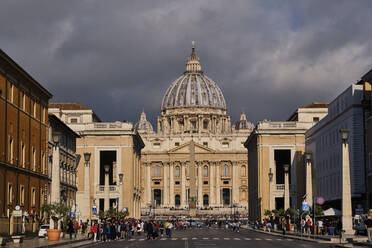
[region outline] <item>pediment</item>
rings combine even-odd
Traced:
[[[190,152],[190,146],[192,141],[188,142],[172,149],[167,152],[169,153],[178,153],[189,154]],[[199,144],[194,142],[195,146],[195,152],[196,154],[205,153],[213,153],[216,151],[210,148]]]

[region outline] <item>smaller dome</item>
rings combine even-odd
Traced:
[[[240,118],[240,120],[235,123],[235,130],[240,130],[253,129],[254,127],[254,126],[251,122],[247,121],[246,114],[243,112],[242,111]]]
[[[140,118],[140,120],[135,124],[134,129],[137,131],[142,132],[146,132],[150,133],[153,132],[153,128],[150,122],[148,121],[147,120],[146,115],[144,111],[142,111]]]

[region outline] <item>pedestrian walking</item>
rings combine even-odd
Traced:
[[[367,231],[368,236],[368,240],[371,244],[372,240],[371,241],[372,237],[372,210],[369,210],[368,214],[368,218],[364,221],[365,227]]]

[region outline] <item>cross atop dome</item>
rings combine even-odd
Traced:
[[[201,69],[200,61],[198,57],[196,56],[195,49],[195,41],[192,41],[192,52],[190,56],[187,61],[186,66],[186,72],[202,72]]]

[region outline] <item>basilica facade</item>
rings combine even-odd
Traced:
[[[191,55],[187,60],[185,72],[170,85],[163,98],[160,115],[157,120],[157,128],[155,132],[144,111],[135,127],[145,143],[141,156],[141,180],[143,192],[141,200],[142,212],[151,211],[152,207],[165,214],[171,210],[187,210],[192,199],[190,192],[196,191],[195,202],[198,210],[227,211],[233,209],[247,210],[248,204],[248,184],[247,151],[244,147],[244,142],[251,132],[254,126],[247,121],[245,113],[241,113],[240,120],[233,125],[227,111],[225,99],[219,86],[202,71],[200,61],[196,54],[194,44]]]

